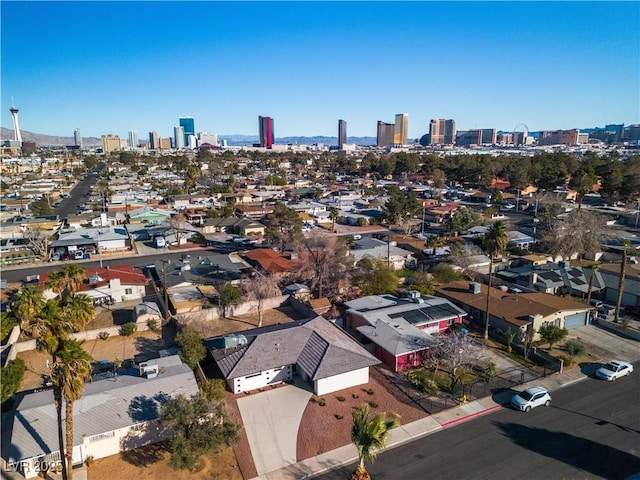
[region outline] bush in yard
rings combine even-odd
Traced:
[[[372,408],[376,408],[378,407],[378,403],[374,401],[370,401],[372,402],[369,402],[369,406]]]
[[[200,389],[204,397],[209,401],[221,401],[225,398],[226,388],[226,384],[224,380],[217,378],[218,379],[212,379],[200,384]]]
[[[181,348],[179,355],[183,362],[193,369],[199,362],[205,358],[206,354],[206,348],[204,344],[203,337],[198,331],[190,327],[186,327],[175,336],[175,341]]]
[[[318,404],[321,406],[325,406],[326,404],[326,400],[323,398],[321,398],[318,400]]]
[[[374,395],[374,390],[370,388],[365,390],[368,395]]]
[[[147,327],[151,330],[155,331],[158,327],[158,321],[154,319],[151,319],[147,321]]]
[[[124,324],[123,324],[120,330],[120,335],[123,336],[127,337],[133,335],[133,334],[137,329],[137,325],[133,322],[128,322]]]
[[[108,339],[110,335],[109,332],[105,331],[103,331],[99,333],[98,336],[99,339],[104,340]]]
[[[572,359],[577,356],[585,354],[586,350],[585,346],[580,342],[573,340],[569,340],[571,341],[567,341],[565,347],[571,358]]]
[[[338,396],[336,397],[339,402],[343,402],[345,401],[345,397],[341,396]]]
[[[26,369],[26,366],[24,362],[21,358],[16,358],[16,359],[8,362],[8,364],[0,369],[1,381],[0,387],[1,391],[1,402],[3,403],[11,398],[20,386],[24,374]]]
[[[484,378],[487,382],[492,378],[496,376],[498,372],[498,367],[495,361],[488,359],[490,360],[486,360],[484,364],[482,373]]]
[[[568,330],[550,324],[546,324],[541,326],[538,332],[544,341],[549,344],[549,349],[556,343],[560,341],[565,338],[568,334]]]
[[[341,419],[343,419],[343,415],[339,414],[335,414],[335,417],[340,420]]]

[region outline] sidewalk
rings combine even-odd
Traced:
[[[509,403],[514,392],[508,390],[494,394],[492,397],[487,397],[452,408],[399,427],[391,431],[390,439],[387,448],[393,448],[442,430],[450,428],[479,416],[488,414],[498,410]],[[332,451],[310,458],[278,470],[256,477],[260,480],[288,480],[308,478],[347,464],[356,462],[358,458],[356,448],[352,443]],[[548,377],[535,380],[519,386],[517,390],[523,390],[531,386],[541,386],[551,391],[567,386],[588,378],[579,368],[575,368],[565,373],[552,375]]]

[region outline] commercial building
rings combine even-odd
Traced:
[[[184,130],[184,142],[185,146],[190,146],[189,136],[195,136],[195,123],[194,118],[190,117],[179,117],[179,124]]]
[[[394,136],[393,143],[396,145],[407,145],[408,129],[408,123],[409,119],[408,114],[396,114],[395,119]]]
[[[274,123],[272,117],[267,117],[259,116],[259,126],[260,142],[260,146],[266,148],[272,148],[274,141]]]
[[[112,152],[121,148],[121,144],[119,136],[110,134],[108,135],[102,135],[101,139],[103,152],[104,154],[108,154]]]
[[[579,138],[580,132],[576,129],[571,130],[543,131],[539,132],[538,143],[540,145],[575,145],[579,144]]]
[[[137,148],[139,145],[138,136],[138,132],[134,130],[128,132],[128,136],[129,146],[132,148]]]
[[[74,131],[74,145],[80,149],[82,149],[82,139],[81,130],[78,128],[77,127]]]
[[[451,145],[455,143],[456,137],[456,125],[454,120],[450,119],[447,120],[443,119],[432,119],[430,122],[430,127],[429,131],[430,137],[430,145]]]
[[[184,127],[180,126],[176,126],[175,128],[174,126],[174,144],[176,149],[181,149],[185,148],[185,134]]]
[[[378,120],[377,125],[377,147],[383,147],[388,146],[394,143],[395,129],[395,124],[386,123]]]
[[[154,132],[149,132],[149,149],[151,150],[155,150],[159,149],[159,139],[158,135],[156,131],[152,131]]]
[[[339,120],[338,123],[338,147],[341,148],[347,143],[347,122],[343,120]]]

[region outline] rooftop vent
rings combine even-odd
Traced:
[[[481,287],[480,283],[476,282],[470,282],[469,285],[469,292],[475,295],[476,294],[480,294],[481,292]]]

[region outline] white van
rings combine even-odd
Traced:
[[[166,247],[166,241],[164,237],[158,236],[159,237],[155,237],[155,244],[156,248],[162,248]]]

